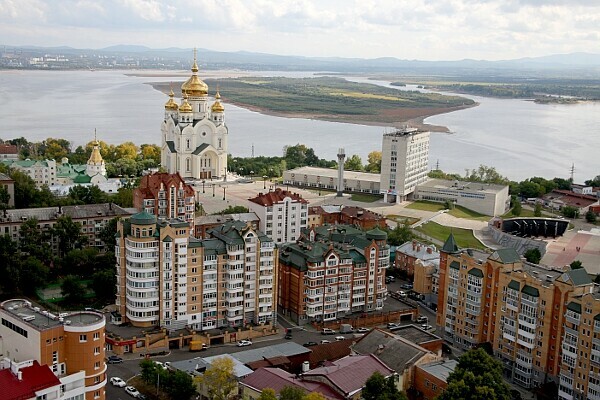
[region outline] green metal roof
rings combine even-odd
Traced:
[[[201,154],[205,149],[209,147],[210,146],[206,143],[203,143],[194,150],[192,154],[197,155]]]
[[[163,242],[172,242],[173,240],[168,234],[163,240]]]
[[[155,215],[151,214],[144,210],[144,211],[138,213],[131,216],[130,221],[131,223],[139,225],[146,225],[155,224],[157,220]]]
[[[581,314],[581,304],[571,301],[567,306],[567,309],[578,313]]]
[[[573,285],[578,286],[592,284],[592,281],[584,268],[583,268],[572,270],[568,272],[567,273],[573,283]]]
[[[508,287],[514,290],[519,291],[520,289],[520,283],[514,280],[511,280],[508,285]]]
[[[528,285],[524,285],[523,290],[522,288],[522,293],[535,297],[539,297],[539,290],[536,288]]]
[[[91,181],[91,177],[87,175],[78,175],[73,179],[74,183],[90,183]]]
[[[172,153],[176,153],[174,142],[175,141],[166,141],[166,143],[170,152]]]
[[[594,316],[594,320],[599,321],[600,321],[600,314],[598,314]]]
[[[483,272],[478,268],[473,268],[467,272],[469,273],[467,274],[481,278],[485,277],[484,276]]]
[[[493,258],[500,261],[505,264],[510,264],[520,262],[521,260],[519,255],[514,248],[502,248],[504,249],[500,249],[496,250],[492,256],[495,254],[497,257]]]
[[[456,269],[460,269],[460,263],[456,261],[452,261],[450,264],[450,268]]]
[[[377,225],[375,228],[370,230],[366,232],[366,238],[370,240],[387,240],[387,233],[379,228]]]
[[[441,250],[447,253],[455,253],[459,251],[459,249],[457,245],[454,237],[452,233],[450,233],[450,234],[446,240]]]

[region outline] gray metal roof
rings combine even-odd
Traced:
[[[240,361],[233,356],[228,354],[223,354],[225,355],[220,355],[208,357],[204,358],[204,361],[208,364],[210,369],[210,365],[215,359],[224,357],[229,358],[233,361],[233,372],[237,379],[242,378],[252,373],[253,370],[247,367]]]
[[[244,364],[256,361],[275,357],[284,356],[288,357],[308,353],[312,351],[299,344],[292,342],[288,342],[261,348],[247,350],[231,354],[232,356]]]
[[[374,354],[386,365],[400,374],[423,356],[428,353],[428,351],[413,343],[401,337],[378,329],[375,329],[368,333],[355,344],[352,349],[357,353],[362,355],[369,354]]]
[[[444,360],[420,365],[417,367],[433,376],[447,383],[448,376],[454,371],[458,364],[458,360]]]
[[[1,222],[15,222],[35,218],[39,221],[46,221],[55,220],[62,215],[70,216],[73,220],[80,219],[87,219],[99,217],[115,216],[125,216],[131,214],[116,204],[110,203],[104,203],[102,204],[97,204],[70,206],[22,209],[6,210],[6,218]]]
[[[188,360],[176,361],[171,363],[171,367],[185,372],[191,375],[200,375],[205,371],[209,364],[205,362],[202,357],[196,357]]]

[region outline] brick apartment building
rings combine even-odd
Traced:
[[[459,250],[451,235],[441,249],[440,266],[439,303],[437,313],[437,324],[444,327],[445,339],[460,347],[467,349],[484,342],[492,343],[494,353],[503,363],[505,376],[513,382],[527,388],[531,388],[551,380],[560,385],[559,398],[567,400],[578,399],[600,399],[600,328],[600,303],[597,289],[584,269],[555,268],[532,264],[522,260],[514,249],[500,249],[490,254],[469,250]]]
[[[140,211],[144,211],[155,215],[159,218],[180,218],[192,224],[194,223],[195,201],[195,194],[194,190],[191,186],[186,184],[178,173],[171,174],[167,173],[154,173],[154,174],[143,176],[138,187],[134,190],[133,197],[133,203],[135,208]]]
[[[384,281],[385,270],[389,265],[389,247],[387,243],[387,233],[377,228],[365,232],[348,225],[335,225],[308,229],[297,243],[284,245],[281,249],[279,259],[279,286],[278,309],[297,323],[304,324],[316,321],[325,321],[334,320],[354,312],[364,312],[380,310],[387,295],[387,288]]]
[[[382,215],[360,207],[337,205],[325,205],[321,206],[313,206],[308,208],[308,227],[326,225],[343,224],[356,226],[364,230],[368,230],[377,227],[383,228],[386,227],[386,218]]]
[[[64,391],[70,391],[74,398],[97,399],[103,400],[105,396],[105,386],[107,381],[105,357],[105,319],[102,314],[85,311],[54,314],[42,309],[23,299],[11,299],[0,303],[0,334],[4,355],[14,362],[34,365],[33,360],[42,366],[48,366],[54,375],[65,383]]]

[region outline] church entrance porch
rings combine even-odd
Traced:
[[[199,179],[212,179],[212,171],[201,171],[200,174]]]

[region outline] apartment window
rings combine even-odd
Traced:
[[[100,376],[96,376],[94,379],[94,382],[95,384],[100,383]]]
[[[95,362],[94,367],[95,371],[96,370],[100,369],[100,362]]]
[[[94,354],[96,355],[100,354],[100,347],[95,347],[94,350]]]
[[[87,340],[87,335],[85,334],[80,334],[79,341],[82,342],[86,342]]]
[[[99,340],[100,338],[100,334],[101,333],[98,332],[94,333],[93,338],[95,340]]]
[[[53,351],[52,356],[52,360],[53,364],[59,363],[58,362],[58,353],[57,351]]]

